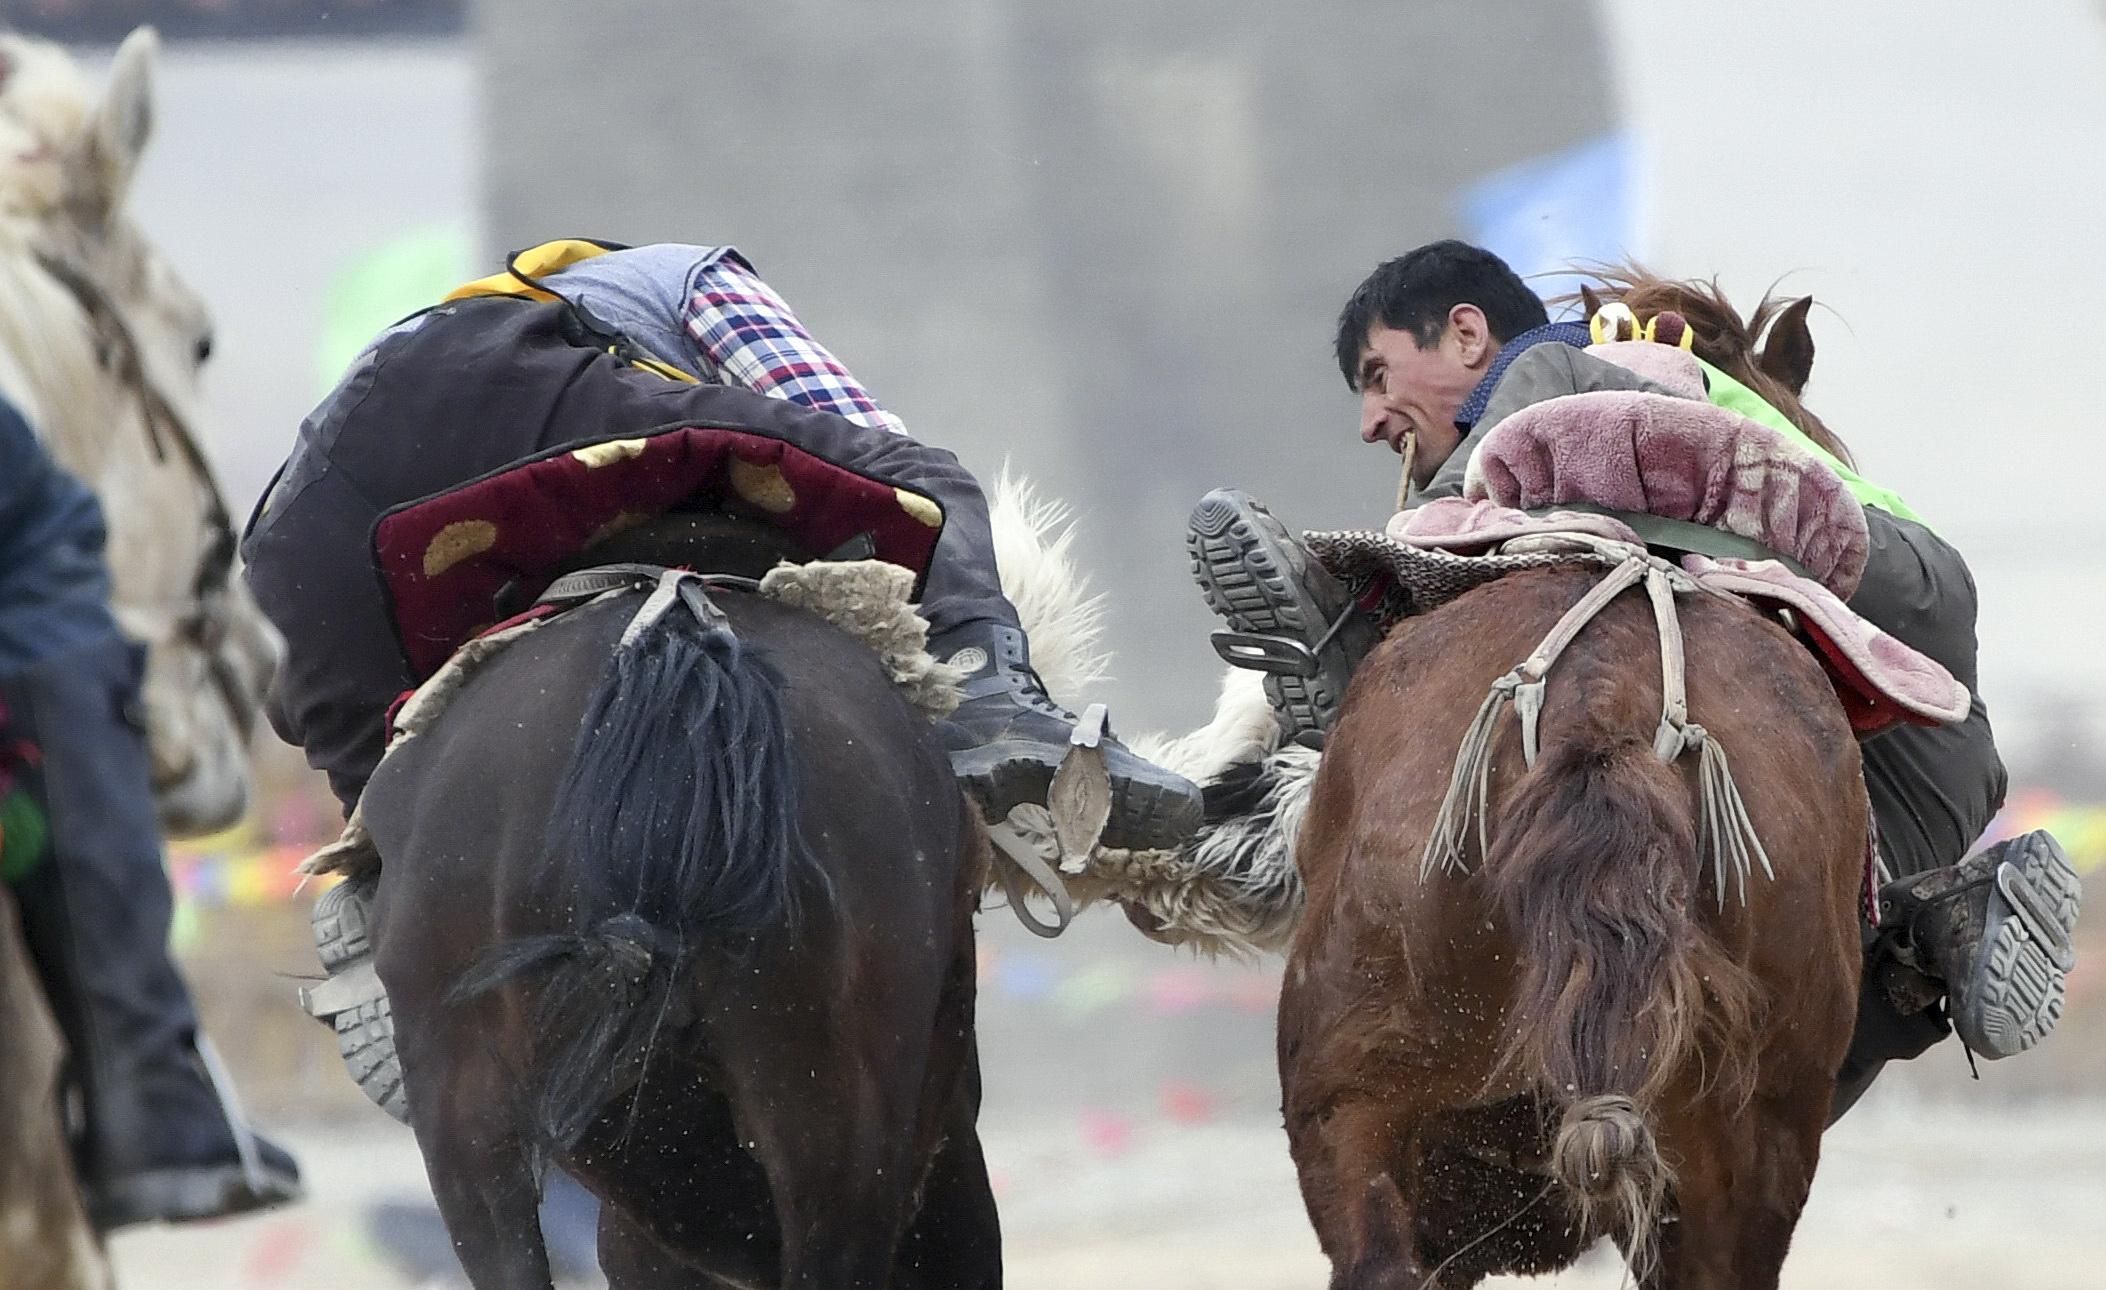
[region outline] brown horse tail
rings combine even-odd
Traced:
[[[1572,678],[1585,706],[1562,731],[1545,728],[1551,739],[1534,771],[1519,785],[1485,867],[1490,885],[1518,944],[1519,977],[1499,1073],[1534,1085],[1547,1103],[1564,1108],[1548,1164],[1570,1196],[1577,1221],[1590,1227],[1601,1214],[1627,1241],[1633,1267],[1641,1268],[1670,1176],[1653,1136],[1654,1106],[1666,1084],[1706,1050],[1724,1055],[1725,1075],[1744,1083],[1751,1073],[1753,988],[1747,976],[1698,920],[1698,851],[1692,794],[1680,772],[1654,756],[1650,736],[1616,730],[1603,716],[1629,691],[1623,679],[1600,669]],[[1576,671],[1588,671],[1585,656],[1572,660]]]

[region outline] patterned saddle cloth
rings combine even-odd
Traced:
[[[456,650],[506,618],[502,592],[530,601],[564,564],[613,535],[676,509],[709,504],[771,524],[817,557],[864,537],[877,558],[921,575],[933,554],[944,516],[934,500],[873,479],[765,435],[716,427],[671,426],[645,435],[573,444],[390,511],[374,526],[373,547],[404,656],[418,680],[432,676]]]

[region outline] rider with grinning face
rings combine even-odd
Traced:
[[[1892,879],[1881,892],[1882,934],[1869,937],[1865,1000],[1837,1090],[1836,1115],[1857,1099],[1886,1061],[1913,1057],[1956,1027],[1970,1050],[1991,1059],[2012,1055],[2046,1036],[2059,1016],[2064,970],[2051,962],[2041,974],[2004,974],[1984,951],[1999,929],[2020,917],[2014,898],[2057,909],[2052,893],[2077,889],[2074,872],[2054,839],[2042,830],[1966,854],[2002,805],[2008,781],[1979,695],[1966,719],[1953,727],[1900,725],[1867,739],[1861,749],[1883,862]],[[1441,240],[1377,266],[1343,306],[1334,343],[1340,373],[1360,398],[1359,437],[1405,459],[1404,509],[1460,495],[1473,449],[1507,414],[1545,399],[1593,390],[1663,390],[1631,371],[1588,354],[1589,326],[1551,320],[1544,304],[1497,255],[1460,242]],[[1336,719],[1354,668],[1378,638],[1345,590],[1256,498],[1226,488],[1206,495],[1191,516],[1188,540],[1202,591],[1234,631],[1284,636],[1315,652],[1314,676],[1267,674],[1264,684],[1287,739],[1316,746]],[[1862,617],[1946,667],[1971,692],[1976,691],[1975,589],[1962,557],[1893,496],[1837,465],[1863,506],[1871,546],[1861,584],[1848,603]],[[1748,385],[1713,379],[1711,401],[1775,425],[1786,421],[1758,392],[1770,380],[1778,402],[1795,399],[1813,357],[1802,306],[1783,310]],[[2064,943],[2076,916],[2074,895],[2060,905]],[[1844,457],[1832,437],[1807,431],[1817,448]]]

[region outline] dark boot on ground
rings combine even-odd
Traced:
[[[218,1219],[292,1203],[304,1195],[295,1161],[282,1148],[250,1130],[242,1120],[224,1075],[205,1051],[194,1047],[153,1057],[151,1066],[102,1072],[103,1087],[86,1093],[87,1120],[78,1157],[90,1217],[100,1231],[109,1232],[133,1225]]]
[[[1193,573],[1210,606],[1236,633],[1287,638],[1307,650],[1314,658],[1313,674],[1305,676],[1268,670],[1263,687],[1281,720],[1286,741],[1317,742],[1336,720],[1354,669],[1380,639],[1375,627],[1352,603],[1347,591],[1257,500],[1237,489],[1217,489],[1207,494],[1190,515],[1187,539]]]
[[[2010,1056],[2035,1046],[2054,1029],[2063,1008],[2067,975],[2075,963],[2072,937],[2081,902],[2082,884],[2062,849],[2047,831],[2036,831],[1992,845],[1959,864],[1890,882],[1880,892],[1880,921],[1901,960],[1946,984],[1951,1024],[1971,1051],[1990,1060]]]
[[[44,806],[50,829],[48,858],[15,888],[27,940],[69,1049],[66,1077],[80,1112],[72,1131],[90,1214],[104,1232],[135,1223],[215,1218],[285,1203],[301,1196],[296,1165],[284,1151],[248,1132],[198,1038],[195,1008],[166,950],[173,899],[162,862],[143,735],[128,722],[136,706],[139,660],[132,646],[113,640],[51,660],[0,682],[0,690],[18,732],[37,747],[40,761],[28,781]]]
[[[1045,802],[1056,770],[1071,750],[1076,717],[1052,701],[1030,666],[1026,639],[1020,629],[990,620],[973,620],[944,632],[929,643],[932,654],[964,671],[963,702],[942,727],[956,775],[991,820],[1000,820],[1016,805]],[[1101,840],[1104,846],[1125,849],[1169,849],[1181,844],[1199,825],[1202,813],[1200,792],[1192,782],[1139,757],[1109,735],[1101,742],[1111,783],[1112,809]]]

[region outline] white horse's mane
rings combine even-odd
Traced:
[[[0,390],[74,472],[102,492],[105,486],[122,485],[121,473],[107,469],[114,442],[103,414],[103,400],[89,395],[105,384],[92,337],[74,300],[54,278],[37,265],[35,236],[18,216],[0,216],[0,299],[7,303],[0,311]],[[56,391],[78,391],[81,397],[55,398]]]

